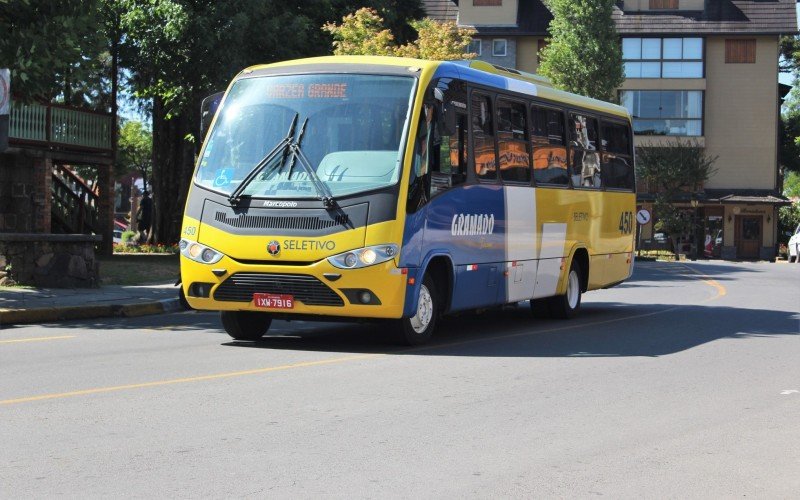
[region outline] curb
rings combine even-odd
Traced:
[[[71,320],[110,317],[135,317],[159,314],[178,311],[183,309],[178,298],[139,303],[56,307],[48,308],[18,309],[0,309],[0,326],[16,324],[33,324]]]

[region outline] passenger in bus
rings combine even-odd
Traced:
[[[573,120],[574,128],[574,141],[573,146],[581,150],[575,152],[573,167],[573,185],[584,187],[600,187],[600,159],[595,146],[590,140],[585,116],[579,115],[575,115]],[[580,174],[577,174],[577,168],[579,164],[581,168]]]

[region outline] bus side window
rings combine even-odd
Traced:
[[[602,169],[603,183],[608,188],[634,190],[634,178],[633,163],[631,153],[630,128],[625,125],[606,122],[602,122]]]
[[[564,136],[564,114],[559,110],[545,108],[538,106],[531,106],[531,141],[533,148],[534,179],[537,184],[567,185],[569,181],[567,166],[567,155]]]
[[[528,151],[527,128],[527,119],[525,105],[517,102],[513,102],[503,99],[497,99],[498,158],[501,176],[503,181],[530,184],[530,159]]]
[[[473,158],[476,175],[481,180],[496,180],[496,164],[492,108],[490,96],[473,93],[471,100],[471,125],[473,141]]]
[[[441,136],[438,147],[438,163],[434,168],[431,181],[431,196],[457,185],[464,183],[466,179],[466,114],[456,113],[456,128],[453,134],[449,136]]]
[[[426,204],[430,196],[430,185],[432,164],[438,150],[439,146],[434,139],[435,137],[434,129],[435,121],[433,104],[424,103],[417,129],[412,167],[409,177],[409,184],[407,206],[407,212],[413,213]]]
[[[597,119],[581,114],[572,113],[570,117],[570,175],[573,187],[594,188],[600,188],[602,184],[600,156],[598,152],[599,148]]]

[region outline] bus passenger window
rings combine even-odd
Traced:
[[[531,107],[531,141],[533,148],[534,179],[537,184],[567,185],[569,181],[567,166],[567,156],[564,135],[564,116],[561,111],[535,106]]]
[[[471,101],[471,123],[473,139],[473,148],[474,166],[477,177],[482,180],[491,180],[496,179],[496,163],[491,101],[488,96],[477,94],[473,94]]]
[[[602,184],[600,160],[598,149],[598,133],[597,120],[582,114],[570,114],[570,175],[573,187],[600,188]]]
[[[441,166],[440,171],[451,175],[451,185],[457,185],[466,181],[466,114],[457,113],[456,128],[452,136],[441,136]]]
[[[626,125],[603,122],[602,127],[602,168],[603,184],[608,188],[634,190],[634,178],[633,163],[631,153],[630,128]]]
[[[525,106],[520,103],[512,102],[502,99],[497,100],[497,129],[500,173],[503,180],[528,184],[530,180],[530,159],[528,151],[527,132],[527,120]]]

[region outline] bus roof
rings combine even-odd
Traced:
[[[629,120],[631,120],[627,109],[621,106],[553,88],[551,81],[547,77],[490,64],[484,61],[473,60],[453,61],[437,61],[385,56],[324,56],[318,57],[284,61],[275,63],[252,66],[242,71],[241,76],[263,69],[317,64],[372,65],[417,68],[424,73],[431,73],[440,68],[452,67],[468,81],[497,87],[498,77],[503,79],[508,83],[522,81],[522,85],[504,85],[499,88],[517,89],[521,92],[534,95],[557,103],[579,107],[610,114]]]

